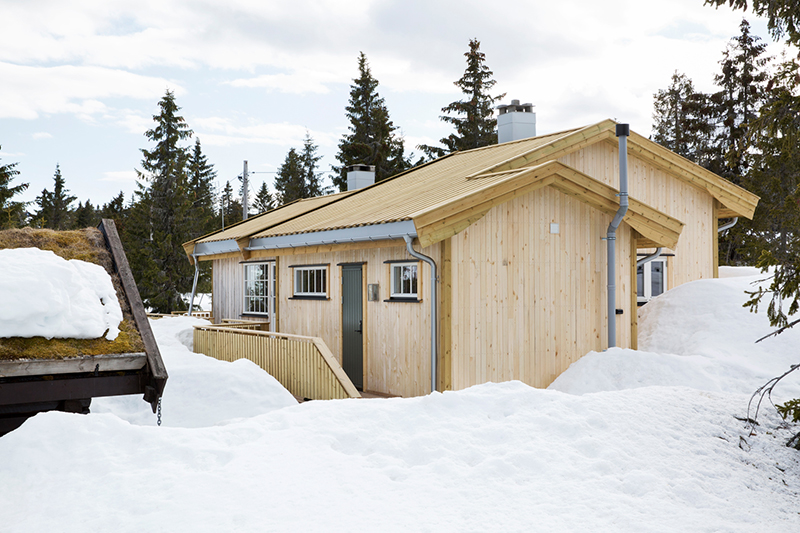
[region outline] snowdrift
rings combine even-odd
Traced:
[[[159,428],[145,410],[116,398],[97,403],[91,416],[43,413],[0,440],[0,455],[15,460],[0,462],[0,508],[4,526],[16,531],[137,531],[147,527],[176,531],[349,531],[359,529],[387,531],[563,531],[666,532],[670,531],[799,532],[797,506],[800,470],[797,451],[782,446],[789,432],[770,409],[764,412],[761,432],[751,437],[738,417],[744,415],[750,391],[793,359],[798,333],[754,346],[767,318],[740,308],[750,277],[688,283],[647,304],[642,312],[643,351],[619,350],[590,354],[574,365],[547,390],[536,390],[518,382],[487,384],[464,390],[408,399],[343,400],[298,404],[278,383],[249,362],[224,363],[189,352],[191,318],[167,318],[152,323],[172,378],[163,400],[165,425]],[[798,390],[796,377],[786,390]],[[212,382],[219,388],[204,397]]]

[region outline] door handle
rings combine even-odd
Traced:
[[[360,320],[359,323],[359,328],[354,332],[361,333],[363,332],[363,320]]]

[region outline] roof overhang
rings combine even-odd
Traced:
[[[416,227],[412,220],[369,225],[314,232],[258,238],[251,239],[245,250],[250,252],[262,250],[270,250],[290,248],[298,248],[322,245],[341,244],[360,242],[402,239],[406,236],[417,237]]]
[[[609,215],[615,214],[620,204],[617,190],[569,166],[557,161],[549,161],[539,165],[474,176],[470,179],[493,178],[485,187],[416,213],[412,217],[417,228],[420,245],[425,247],[455,235],[481,218],[493,207],[546,186],[550,186],[583,202]],[[624,221],[641,234],[649,244],[673,248],[676,244],[683,227],[682,222],[633,198],[629,198],[629,208]]]

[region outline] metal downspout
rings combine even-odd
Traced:
[[[191,254],[194,261],[195,268],[195,272],[190,303],[189,307],[188,316],[192,316],[193,306],[198,281],[199,273],[199,262],[197,257],[195,254]]]
[[[616,255],[615,251],[616,231],[623,219],[628,209],[627,142],[627,137],[630,131],[629,124],[616,124],[616,135],[619,140],[619,160],[620,184],[619,188],[620,206],[607,230],[607,258],[608,280],[608,348],[616,347],[616,308],[615,261]]]
[[[735,226],[738,221],[738,217],[734,217],[732,221],[723,225],[718,228],[718,233],[720,233],[734,226]]]
[[[431,306],[431,392],[436,391],[437,362],[437,336],[438,324],[436,308],[437,308],[437,291],[436,287],[437,277],[437,269],[435,261],[430,257],[415,251],[412,246],[413,237],[405,234],[404,239],[406,243],[408,252],[411,256],[426,262],[431,266],[431,286],[430,290]]]
[[[661,255],[662,251],[662,247],[658,247],[654,253],[650,255],[646,256],[641,259],[637,260],[637,268],[656,259]]]

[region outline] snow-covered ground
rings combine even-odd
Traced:
[[[163,401],[163,426],[157,427],[148,406],[138,398],[111,398],[93,401],[91,416],[51,413],[39,414],[0,442],[0,531],[358,531],[433,531],[800,532],[800,453],[783,445],[791,433],[769,407],[761,412],[759,433],[751,436],[742,421],[751,391],[799,359],[800,330],[754,345],[752,341],[769,331],[765,316],[742,309],[743,292],[756,277],[736,276],[682,285],[641,308],[641,351],[619,350],[590,354],[574,365],[547,390],[536,390],[518,382],[480,385],[467,390],[407,399],[346,400],[298,404],[276,381],[249,362],[224,363],[189,352],[190,327],[197,319],[167,318],[152,322],[170,377]],[[793,375],[775,391],[778,402],[800,394],[800,377]]]

